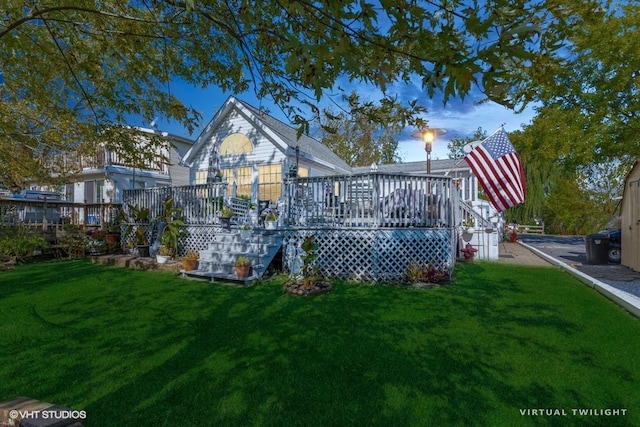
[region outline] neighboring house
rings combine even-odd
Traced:
[[[621,241],[622,247],[621,256],[621,264],[630,268],[636,271],[640,271],[640,159],[637,159],[635,163],[625,180],[624,190],[621,205]]]
[[[72,161],[81,171],[74,182],[59,188],[54,189],[34,183],[29,186],[29,190],[54,190],[62,194],[62,199],[76,203],[122,203],[122,192],[126,189],[139,189],[166,186],[180,186],[189,184],[189,169],[179,164],[180,160],[191,147],[194,142],[190,139],[152,129],[146,129],[140,128],[144,133],[160,135],[168,139],[170,148],[164,152],[158,152],[157,161],[150,162],[143,168],[133,168],[125,164],[118,155],[104,148],[94,156],[85,156],[79,157],[66,155],[67,161]],[[160,160],[163,156],[169,159],[169,165],[165,164]]]

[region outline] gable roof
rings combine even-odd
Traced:
[[[339,174],[366,173],[370,171],[370,166],[351,167],[341,158],[325,145],[313,138],[303,134],[298,138],[297,129],[275,118],[253,106],[232,96],[230,96],[197,138],[195,143],[184,156],[181,163],[189,166],[201,150],[208,149],[208,142],[212,133],[222,124],[232,108],[238,109],[252,123],[255,128],[267,133],[276,144],[289,156],[295,155],[295,147],[299,147],[300,157],[332,169]],[[426,160],[402,163],[377,165],[379,172],[392,173],[423,174],[426,172]],[[466,171],[470,170],[466,162],[454,159],[432,159],[432,173],[438,175],[457,170]]]
[[[299,148],[301,157],[304,157],[311,161],[316,160],[335,166],[338,171],[342,173],[351,173],[351,167],[342,159],[331,150],[323,144],[315,139],[303,134],[298,137],[296,129],[242,101],[238,101],[256,115],[262,123],[278,135],[287,146],[294,150],[297,145]]]
[[[260,110],[234,97],[231,95],[198,137],[195,143],[182,159],[183,164],[190,165],[195,157],[201,150],[206,149],[211,135],[214,131],[225,119],[231,109],[235,108],[245,115],[255,128],[261,130],[271,136],[274,142],[289,156],[294,155],[296,147],[299,147],[300,157],[305,159],[333,169],[338,173],[351,173],[351,167],[325,145],[306,135],[297,136],[297,130]]]

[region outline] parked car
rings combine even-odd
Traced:
[[[600,231],[599,234],[605,234],[609,236],[608,262],[612,263],[616,263],[616,264],[621,262],[621,224],[620,217],[613,217],[606,225],[604,230]]]

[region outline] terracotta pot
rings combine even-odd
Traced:
[[[244,278],[248,277],[250,272],[251,266],[246,265],[248,266],[235,266],[235,268],[236,274],[238,278]]]
[[[119,243],[120,234],[114,233],[109,233],[105,235],[105,239],[107,243],[111,244],[115,244]]]
[[[191,271],[196,270],[198,261],[197,259],[183,259],[182,261],[183,269],[186,271]]]

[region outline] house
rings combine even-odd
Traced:
[[[297,165],[297,175],[304,178],[311,177],[365,173],[371,170],[371,166],[351,167],[322,143],[305,135],[297,136],[297,130],[231,95],[212,119],[180,162],[190,169],[190,185],[207,183],[211,156],[219,156],[219,166],[226,181],[232,184],[234,194],[248,196],[255,200],[275,200],[281,196],[281,183],[292,167]],[[478,199],[478,182],[465,162],[453,159],[432,160],[432,175],[452,176],[461,193],[461,199],[474,204]],[[378,172],[425,175],[426,160],[403,163],[375,166]]]
[[[365,204],[367,195],[355,193],[368,190],[361,187],[368,182],[365,177],[362,182],[347,177],[365,176],[373,170],[381,174],[396,174],[411,177],[426,177],[426,160],[406,163],[360,167],[351,167],[322,143],[306,135],[297,136],[297,130],[231,95],[196,140],[191,148],[182,159],[182,164],[190,168],[190,184],[195,185],[204,184],[215,170],[220,172],[229,186],[227,192],[233,196],[247,196],[252,202],[264,207],[270,202],[275,202],[285,195],[283,183],[292,170],[297,170],[297,178],[309,180],[305,189],[315,194],[315,200],[311,200],[307,195],[302,207],[293,207],[295,211],[305,210],[305,224],[318,223],[329,209],[343,217],[349,207],[335,207],[354,202],[354,197]],[[478,258],[497,259],[499,238],[497,231],[498,216],[488,203],[478,199],[478,182],[466,163],[460,159],[432,160],[431,175],[451,178],[455,184],[459,198],[466,205],[468,215],[474,215],[480,226],[471,243],[480,249]],[[359,207],[358,218],[350,220],[349,225],[379,224],[383,222],[360,217],[361,212],[375,208],[370,204]],[[323,190],[312,186],[330,186],[331,195],[336,199],[332,207],[321,199]],[[345,177],[340,184],[327,177]],[[345,179],[351,182],[347,187],[344,183]]]
[[[193,140],[153,129],[137,128],[144,134],[160,136],[168,141],[169,148],[158,152],[156,158],[141,168],[133,168],[115,153],[102,146],[93,156],[78,156],[73,153],[66,153],[62,155],[64,163],[71,163],[80,170],[74,182],[58,188],[53,188],[35,183],[29,184],[29,190],[44,190],[55,191],[61,194],[61,199],[75,203],[91,204],[112,203],[123,203],[122,192],[127,189],[138,189],[158,187],[187,185],[189,181],[189,169],[179,164],[180,160],[193,145]],[[163,162],[163,158],[168,159],[169,163]]]
[[[624,189],[621,204],[621,243],[622,247],[621,254],[621,264],[630,268],[636,271],[640,271],[640,159],[637,159],[634,165],[625,179]]]
[[[282,196],[282,181],[297,166],[297,175],[301,177],[309,177],[346,174],[352,173],[350,166],[328,148],[316,140],[305,135],[297,136],[297,130],[234,97],[229,97],[182,159],[182,164],[190,169],[190,183],[194,185],[206,183],[211,171],[212,156],[216,156],[217,168],[222,174],[225,181],[230,184],[231,194],[235,196],[247,196],[257,202],[275,201]]]
[[[135,204],[148,206],[156,216],[162,210],[162,201],[171,197],[184,215],[186,227],[178,248],[200,250],[200,270],[188,273],[215,279],[229,279],[235,277],[231,269],[234,259],[241,255],[253,258],[254,278],[261,276],[273,259],[275,249],[282,248],[285,271],[301,242],[312,234],[318,246],[317,267],[328,277],[381,281],[402,279],[413,262],[450,272],[463,239],[459,226],[465,217],[472,216],[477,224],[477,232],[471,236],[471,243],[478,247],[481,258],[497,258],[498,229],[487,203],[478,200],[478,184],[467,165],[459,160],[436,160],[432,162],[432,174],[426,174],[426,161],[352,168],[323,144],[305,135],[298,136],[297,130],[236,98],[229,97],[182,159],[181,164],[189,168],[190,186],[166,189],[126,190],[125,198]],[[228,227],[220,220],[219,201],[221,197],[232,206],[242,197],[261,208],[268,206],[279,211],[279,228],[275,233],[263,227],[260,212],[247,212],[246,221],[253,226],[253,234],[248,239],[237,229]]]

